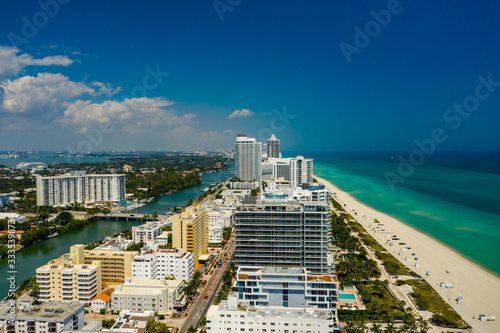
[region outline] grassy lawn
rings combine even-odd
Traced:
[[[354,221],[348,221],[348,223],[351,228],[354,232],[362,233],[366,232],[366,231],[363,226],[359,223]]]
[[[342,211],[344,210],[341,204],[336,201],[335,199],[331,198],[331,202],[334,208],[335,208]]]
[[[374,250],[377,251],[385,251],[385,248],[380,245],[371,235],[364,233],[360,233],[359,235],[363,242]]]
[[[461,318],[459,314],[455,312],[451,306],[443,300],[441,296],[436,292],[428,282],[420,280],[405,280],[398,283],[399,284],[408,284],[412,286],[414,291],[411,295],[414,299],[418,307],[422,310],[433,312],[434,314],[432,321],[441,326],[460,328],[467,328],[468,324]]]
[[[407,275],[418,276],[417,274],[409,269],[398,261],[392,254],[385,252],[376,251],[376,254],[379,259],[382,260],[386,269],[390,274],[399,275]]]
[[[373,312],[381,314],[400,313],[404,315],[404,313],[401,307],[397,301],[387,290],[382,282],[376,281],[378,282],[368,282],[360,283],[356,284],[358,291],[362,298],[367,310],[373,311]]]

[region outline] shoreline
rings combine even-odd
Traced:
[[[345,204],[346,212],[362,225],[370,235],[374,237],[387,251],[392,254],[404,265],[414,271],[428,281],[444,300],[452,306],[472,328],[474,332],[500,332],[500,325],[499,321],[489,322],[482,322],[477,319],[480,314],[498,316],[500,312],[500,277],[435,239],[389,215],[366,205],[325,179],[314,175],[317,180],[325,185],[332,193],[336,193],[336,198],[341,205]],[[386,241],[391,239],[376,229],[378,224],[373,222],[374,218],[378,219],[383,228],[391,231],[391,235],[397,235],[398,241],[406,243],[405,247],[412,247],[407,251],[401,251],[401,245],[388,246]],[[440,282],[451,283],[455,286],[451,289],[439,287]],[[465,301],[459,303],[455,301],[457,295],[462,295]],[[426,278],[425,271],[432,271],[431,275]],[[414,267],[415,263],[419,263],[419,267]],[[420,258],[415,262],[414,257]],[[410,254],[416,253],[415,257]],[[409,261],[405,260],[409,256]]]

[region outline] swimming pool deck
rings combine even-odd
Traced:
[[[365,309],[365,307],[359,295],[356,287],[354,286],[346,286],[343,290],[339,292],[338,304],[337,305],[337,309],[349,309],[353,310],[358,309]],[[341,299],[340,296],[344,295],[348,297],[354,297],[354,299]]]

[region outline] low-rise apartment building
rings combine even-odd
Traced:
[[[316,307],[320,309],[330,309],[335,312],[338,298],[339,283],[336,275],[312,275],[305,268],[297,267],[247,267],[243,266],[238,268],[236,276],[237,280],[236,284],[238,288],[239,299],[248,301],[250,306],[273,306],[296,307]]]
[[[49,263],[36,269],[36,278],[39,285],[38,300],[42,302],[53,301],[76,301],[84,303],[90,303],[93,298],[100,293],[102,289],[101,274],[101,263],[98,261],[94,261],[86,265],[73,264],[67,261],[57,261],[57,259]]]
[[[112,295],[112,309],[117,310],[146,311],[156,312],[159,314],[165,314],[168,312],[173,311],[175,302],[181,297],[183,285],[182,281],[176,280],[153,280],[127,279],[125,283],[115,287],[115,290]]]
[[[207,333],[214,333],[236,332],[255,333],[335,333],[338,329],[338,321],[336,316],[331,310],[312,307],[294,307],[272,306],[249,306],[247,301],[239,301],[238,296],[234,293],[230,293],[227,301],[223,300],[219,305],[212,305],[207,312]]]
[[[38,306],[30,306],[24,307],[18,302],[13,303],[7,301],[0,303],[0,323],[5,329],[5,333],[59,333],[64,330],[80,330],[84,325],[84,305],[79,302],[46,302]]]
[[[154,241],[156,237],[162,233],[162,229],[166,226],[166,222],[153,221],[155,222],[147,222],[144,224],[136,227],[132,227],[132,239],[137,243],[142,242],[146,243],[148,241]]]

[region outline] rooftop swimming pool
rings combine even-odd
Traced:
[[[341,300],[356,300],[356,299],[355,295],[351,294],[339,294],[338,299]]]

